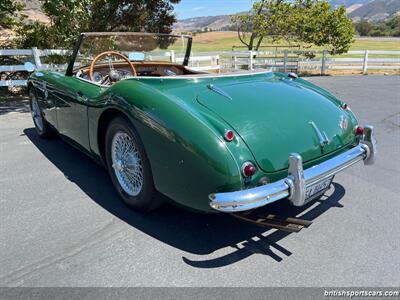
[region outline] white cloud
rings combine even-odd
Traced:
[[[193,11],[196,11],[205,9],[205,7],[203,6],[200,6],[192,8]]]

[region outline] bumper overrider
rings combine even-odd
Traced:
[[[364,161],[365,165],[373,164],[376,151],[376,142],[373,135],[373,126],[366,125],[364,128],[364,134],[359,144],[353,148],[313,167],[303,170],[302,157],[296,153],[292,153],[289,157],[289,161],[288,176],[278,181],[253,188],[232,192],[214,193],[209,195],[210,205],[213,209],[223,212],[235,212],[253,209],[264,206],[287,197],[294,206],[301,206],[307,203],[306,192],[307,188],[317,183],[332,177],[334,175],[360,161]]]

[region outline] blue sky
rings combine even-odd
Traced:
[[[180,4],[175,5],[175,11],[178,19],[184,19],[193,17],[218,15],[231,14],[235,13],[249,10],[252,6],[254,0],[181,0]]]

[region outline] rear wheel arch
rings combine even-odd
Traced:
[[[125,118],[130,122],[133,127],[135,127],[133,123],[131,121],[128,115],[121,110],[120,110],[116,108],[108,108],[102,112],[100,116],[98,121],[97,134],[97,144],[99,151],[100,156],[104,164],[105,162],[106,164],[105,147],[105,138],[108,126],[113,119],[117,117],[121,117]]]
[[[27,85],[27,88],[28,96],[30,91],[33,87],[34,89],[33,83],[29,81]]]
[[[31,82],[28,82],[27,87],[27,92],[29,99],[29,107],[32,114],[33,122],[35,126],[37,132],[41,138],[50,138],[55,137],[56,133],[55,129],[51,127],[51,126],[46,120],[40,104],[40,101],[38,97],[37,92],[34,86]],[[33,104],[35,102],[36,104],[36,117],[34,117],[33,113],[34,109],[33,108]],[[41,123],[40,127],[38,127],[37,118],[38,114],[40,115]],[[35,101],[33,103],[33,98]]]
[[[33,92],[38,99],[40,103],[40,99],[38,98],[38,94],[36,88],[32,82],[30,81],[28,81],[27,85],[27,89],[26,89],[28,97],[30,95],[30,91],[34,91]]]

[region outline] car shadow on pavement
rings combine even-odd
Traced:
[[[112,185],[106,170],[94,162],[87,156],[60,139],[44,140],[38,137],[34,128],[26,128],[24,133],[43,155],[61,171],[67,179],[74,183],[94,201],[116,217],[150,236],[171,246],[193,255],[208,256],[206,260],[192,260],[186,257],[182,257],[183,262],[197,268],[216,268],[233,264],[255,254],[267,255],[277,262],[282,261],[284,257],[292,254],[289,250],[278,244],[278,242],[292,233],[265,228],[242,221],[227,214],[204,214],[192,212],[169,204],[164,205],[161,209],[148,214],[138,213],[131,210],[120,200]],[[268,213],[292,217],[300,215],[302,219],[313,220],[328,210],[333,207],[343,207],[339,202],[346,192],[341,185],[333,183],[335,193],[325,199],[313,201],[305,206],[300,208],[288,205],[284,200],[268,205]],[[211,259],[210,255],[219,250],[227,252],[225,248],[232,249],[230,253]],[[275,252],[279,251],[280,255]]]

